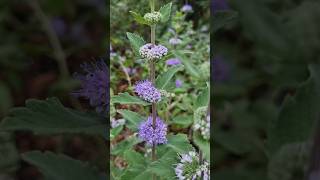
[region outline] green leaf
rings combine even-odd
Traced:
[[[129,11],[134,18],[135,20],[136,21],[141,24],[144,24],[149,25],[147,21],[138,13],[133,11]]]
[[[98,134],[102,136],[106,134],[107,121],[101,116],[94,113],[86,113],[66,108],[61,104],[57,98],[49,98],[46,100],[39,100],[31,99],[26,101],[26,107],[22,107],[14,108],[10,111],[8,116],[4,118],[0,125],[0,129],[6,131],[25,130],[29,130],[41,134],[50,134],[71,133]]]
[[[187,135],[183,134],[172,135],[172,133],[170,136],[169,134],[167,138],[168,140],[167,146],[171,148],[176,152],[179,153],[184,153],[188,152],[192,150],[192,146],[189,141],[187,137]]]
[[[127,123],[126,124],[131,130],[135,131],[137,130],[139,125],[141,121],[145,120],[146,118],[135,112],[128,110],[118,110],[117,112],[121,114],[126,121],[127,119]]]
[[[185,66],[187,72],[192,76],[199,79],[201,77],[197,69],[198,69],[184,54],[179,51],[173,51],[174,56],[181,60],[184,65],[184,68]]]
[[[180,115],[180,116],[175,117],[173,118],[171,123],[173,124],[180,125],[184,127],[186,127],[190,126],[193,122],[193,116]]]
[[[209,105],[210,97],[210,91],[208,86],[207,88],[202,91],[199,95],[194,105],[194,109],[196,109],[200,107],[207,106]]]
[[[15,141],[12,135],[12,134],[7,133],[3,132],[0,132],[0,172],[13,172],[18,168],[19,162],[19,155],[17,150],[15,146]]]
[[[215,32],[229,23],[233,21],[238,17],[238,13],[234,11],[219,11],[215,13],[214,14],[212,20],[213,21],[212,26],[212,30],[213,34]]]
[[[172,67],[170,68],[165,72],[158,76],[155,83],[157,88],[159,89],[163,89],[166,90],[166,88],[170,81],[177,72],[182,69],[182,66],[175,66],[177,67]]]
[[[161,22],[167,22],[169,20],[171,12],[172,3],[172,2],[165,5],[160,8],[160,12],[162,16],[161,17]]]
[[[111,151],[112,156],[113,155],[117,155],[122,156],[126,150],[132,149],[132,147],[136,144],[140,143],[141,141],[141,140],[134,136],[131,137],[127,138],[127,139],[122,141],[114,146]]]
[[[145,43],[146,45],[146,43],[142,37],[138,35],[133,33],[127,32],[127,37],[129,40],[132,48],[134,52],[137,56],[141,56],[139,55],[139,51],[140,47],[144,45]]]
[[[153,175],[147,169],[148,165],[147,165],[148,163],[145,157],[139,153],[132,150],[129,150],[124,153],[124,157],[126,161],[127,161],[129,165],[126,170],[124,174],[121,178],[121,180],[134,180],[147,179],[151,177]]]
[[[176,152],[172,150],[168,150],[166,153],[154,162],[153,162],[149,165],[148,170],[149,171],[164,179],[175,179],[174,165],[178,163],[178,156]]]
[[[121,131],[122,131],[124,126],[122,125],[123,126],[119,126],[115,128],[111,129],[110,130],[110,139],[112,139],[118,135],[119,135]]]
[[[193,140],[194,142],[199,148],[203,153],[204,154],[204,158],[208,160],[209,162],[210,160],[210,142],[202,138],[202,137],[198,131],[196,132],[194,132],[193,136]]]
[[[47,180],[69,180],[73,179],[82,180],[101,180],[101,176],[96,168],[90,167],[89,165],[82,162],[78,160],[76,160],[64,155],[59,155],[49,152],[42,153],[38,151],[33,151],[22,154],[22,159],[35,166],[39,168],[39,169]]]
[[[140,98],[133,96],[129,95],[126,91],[126,93],[121,93],[117,95],[112,97],[111,99],[112,103],[129,104],[137,104],[145,106],[146,106],[151,104],[145,101],[140,99]]]

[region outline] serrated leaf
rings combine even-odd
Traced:
[[[172,133],[170,136],[169,134],[167,138],[168,140],[167,146],[171,148],[173,150],[178,153],[184,153],[188,152],[192,150],[192,147],[187,137],[187,135],[183,134],[172,135]]]
[[[125,159],[129,164],[125,172],[121,178],[121,180],[134,180],[147,179],[151,177],[152,175],[152,173],[147,170],[148,165],[148,162],[145,157],[144,157],[139,153],[132,150],[129,150],[124,153],[124,157]]]
[[[184,65],[185,68],[188,73],[192,76],[199,79],[201,77],[199,72],[198,71],[196,66],[188,59],[187,58],[184,54],[179,51],[173,51],[174,56],[181,60]]]
[[[213,34],[215,32],[226,25],[234,20],[238,17],[238,13],[234,11],[219,11],[215,13],[214,14],[212,20],[212,30]]]
[[[146,118],[135,112],[128,110],[118,110],[118,114],[119,112],[123,117],[126,121],[127,119],[127,127],[134,131],[136,131],[137,130],[139,125],[142,121],[146,119]]]
[[[149,25],[147,21],[138,13],[133,11],[129,11],[134,18],[135,20],[136,21],[141,24],[144,24]]]
[[[165,72],[158,76],[155,83],[157,88],[159,89],[163,89],[166,90],[166,88],[170,81],[177,72],[182,69],[182,66],[175,66],[177,67],[172,67],[170,68]]]
[[[107,121],[101,116],[94,113],[86,113],[70,109],[64,107],[57,98],[49,98],[46,100],[40,100],[30,99],[26,101],[26,107],[22,107],[14,108],[10,111],[8,116],[4,118],[0,125],[0,129],[5,131],[26,130],[33,131],[34,133],[45,134],[75,133],[94,134],[102,135],[102,136],[106,134]]]
[[[86,162],[86,164],[78,160],[73,159],[67,156],[59,154],[59,155],[50,152],[42,153],[38,151],[33,151],[22,154],[22,159],[35,166],[38,167],[41,172],[44,176],[46,180],[69,180],[73,179],[82,180],[101,180],[101,176],[97,169],[97,168],[90,167]]]
[[[141,56],[139,55],[139,51],[140,47],[144,45],[145,43],[146,45],[146,43],[142,37],[138,35],[133,33],[127,32],[127,37],[129,40],[132,48],[134,52],[137,56]]]
[[[111,99],[112,103],[127,104],[136,104],[146,106],[151,104],[145,101],[140,99],[140,98],[133,96],[129,95],[126,91],[126,93],[121,93],[117,95],[112,97]]]
[[[203,153],[205,160],[206,158],[209,162],[210,160],[210,142],[202,138],[202,137],[198,131],[196,132],[194,132],[193,136],[193,140],[194,142],[199,148]]]
[[[153,162],[149,165],[148,170],[149,171],[164,179],[175,179],[174,165],[178,163],[178,155],[175,151],[171,150],[169,150],[162,156],[154,162]]]
[[[171,13],[172,2],[170,3],[169,3],[165,5],[160,8],[161,18],[161,22],[167,22],[169,20]]]

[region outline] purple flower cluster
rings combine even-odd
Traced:
[[[161,99],[161,92],[153,86],[152,82],[151,82],[148,80],[143,80],[145,81],[140,81],[135,85],[134,90],[138,95],[141,98],[148,102],[159,102]]]
[[[140,46],[139,52],[142,57],[147,59],[150,60],[155,60],[160,59],[168,53],[168,49],[165,47],[161,45],[156,45],[149,43],[147,44],[146,44],[141,47]]]
[[[108,108],[109,100],[109,78],[108,67],[103,60],[100,60],[95,63],[91,64],[85,63],[81,65],[81,66],[86,73],[85,75],[81,74],[74,74],[75,78],[81,81],[81,89],[77,91],[72,93],[74,95],[77,97],[84,97],[88,99],[89,99],[90,105],[96,108],[96,111],[100,113],[103,112],[107,112]]]
[[[193,9],[191,5],[189,4],[185,4],[181,9],[182,12],[188,13],[193,12]]]
[[[139,129],[138,135],[140,139],[141,139],[147,143],[147,145],[159,144],[163,144],[167,143],[167,137],[166,139],[167,131],[167,126],[158,116],[156,119],[155,130],[153,127],[153,120],[151,116],[149,116],[148,119],[140,124]]]
[[[166,62],[167,65],[169,66],[180,65],[181,63],[181,61],[177,58],[170,58],[172,59],[168,59]]]

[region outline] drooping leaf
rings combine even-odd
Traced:
[[[26,107],[22,107],[14,108],[10,111],[8,116],[4,118],[0,125],[0,129],[5,131],[26,130],[32,131],[36,133],[43,134],[49,134],[72,133],[78,133],[105,135],[106,133],[107,121],[103,117],[98,115],[94,113],[86,113],[66,108],[61,104],[57,98],[49,98],[46,100],[39,100],[31,99],[26,101]]]
[[[135,21],[136,21],[141,24],[145,24],[148,25],[148,23],[139,13],[132,11],[130,11],[131,15],[134,17]]]
[[[205,160],[206,158],[209,162],[210,160],[210,142],[207,140],[203,139],[203,138],[198,131],[196,132],[194,132],[193,136],[193,140],[194,142],[199,148],[203,153]]]
[[[167,136],[168,141],[167,146],[171,148],[176,152],[179,153],[184,153],[188,152],[192,150],[192,147],[187,137],[188,136],[184,134],[180,134],[174,135],[171,134]]]
[[[140,123],[141,122],[144,120],[146,120],[146,118],[135,112],[128,110],[118,110],[118,114],[119,112],[127,122],[126,125],[126,126],[132,130],[135,131],[137,130]]]
[[[127,37],[129,40],[132,48],[134,52],[137,56],[141,56],[139,55],[139,51],[140,47],[144,45],[145,43],[146,45],[146,43],[142,37],[138,35],[133,33],[127,32]]]
[[[111,100],[113,103],[128,104],[136,104],[146,106],[151,104],[135,96],[133,96],[129,95],[126,91],[126,93],[121,93],[117,95],[112,97]]]
[[[67,156],[59,154],[59,155],[49,152],[42,153],[38,151],[33,151],[22,154],[22,159],[35,166],[39,168],[40,172],[42,173],[46,180],[68,180],[72,179],[83,180],[101,180],[101,175],[98,170],[98,169],[90,166],[86,163],[84,163],[78,160],[73,159]]]
[[[177,67],[172,67],[168,69],[168,70],[157,77],[156,82],[155,84],[158,89],[162,89],[166,90],[166,88],[170,81],[177,72],[182,69],[182,66],[175,66]]]
[[[172,2],[170,3],[169,3],[165,5],[160,8],[161,18],[161,22],[167,22],[169,20],[171,13]]]
[[[200,78],[200,73],[198,71],[196,66],[188,59],[187,58],[184,54],[179,51],[173,51],[174,56],[181,60],[184,65],[184,68],[185,66],[187,72],[192,76],[196,78]]]

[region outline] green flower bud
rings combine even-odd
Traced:
[[[160,22],[161,18],[161,14],[160,12],[156,12],[156,11],[151,13],[147,13],[144,15],[144,19],[150,24],[152,25],[154,24],[158,24],[156,23]]]

